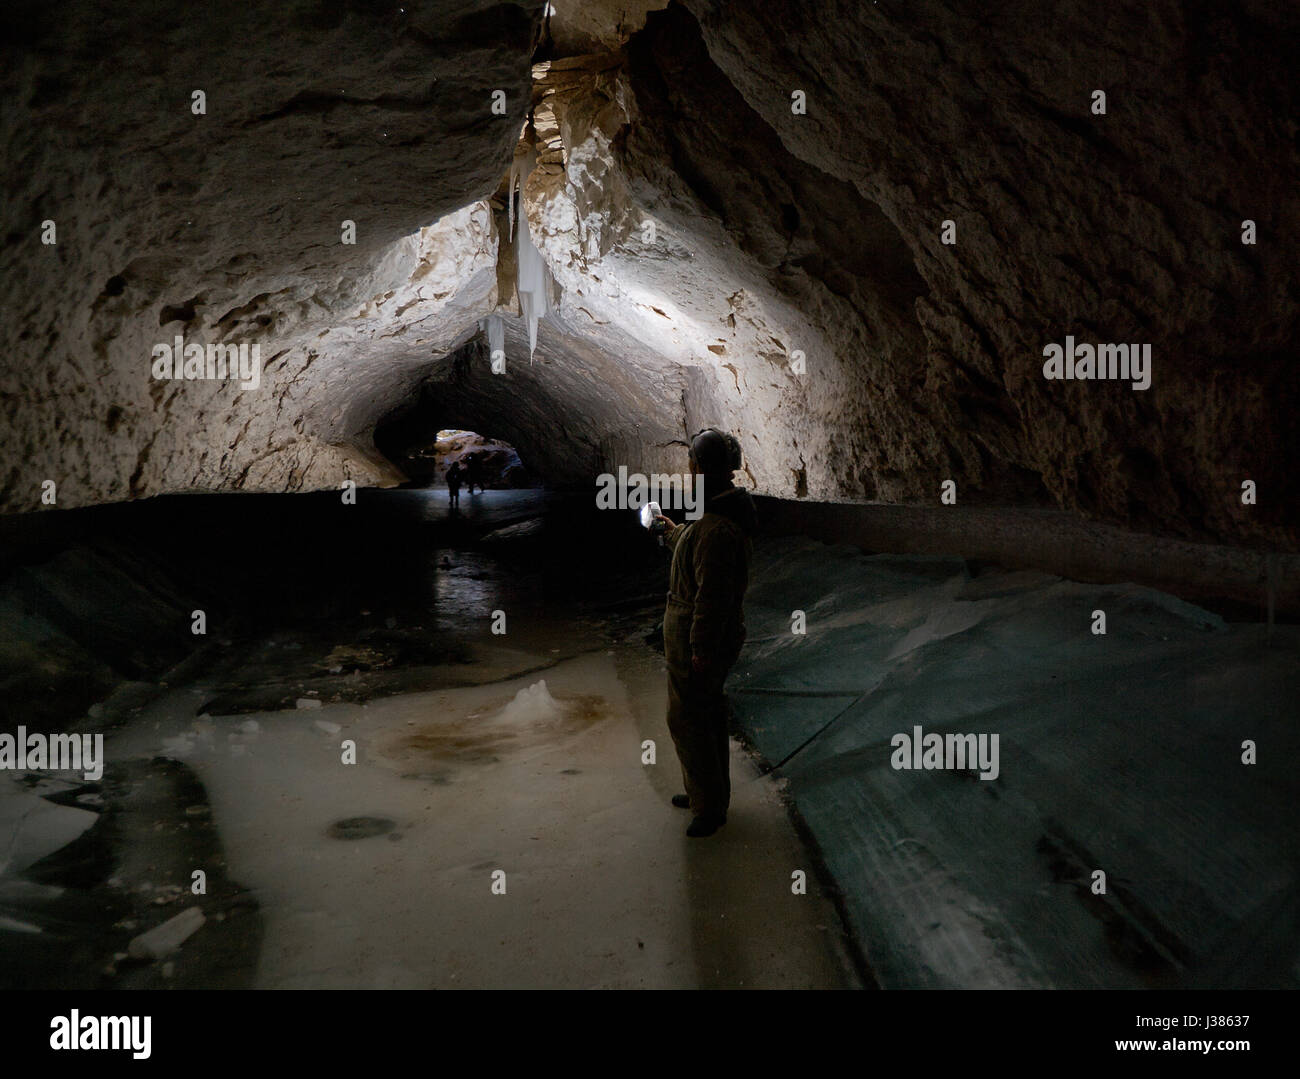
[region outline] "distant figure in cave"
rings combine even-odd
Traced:
[[[692,478],[703,476],[704,513],[698,520],[678,526],[663,516],[656,519],[665,527],[664,541],[673,551],[663,630],[669,682],[668,725],[681,766],[686,793],[673,796],[672,805],[694,812],[687,836],[710,836],[725,822],[730,799],[728,710],[723,688],[726,676],[738,658],[746,636],[742,605],[747,586],[756,514],[748,492],[733,485],[733,472],[741,467],[741,447],[734,436],[711,427],[697,434],[691,442],[689,464]]]
[[[474,495],[474,486],[478,486],[480,493],[485,490],[483,480],[483,464],[480,456],[476,454],[467,458],[467,466],[466,475],[471,495]]]
[[[459,492],[462,481],[462,471],[459,462],[453,462],[446,472],[446,479],[449,495],[449,507],[457,510],[459,503]]]

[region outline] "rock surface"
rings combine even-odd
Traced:
[[[55,480],[59,507],[190,489],[289,490],[396,478],[368,438],[375,419],[406,391],[414,369],[449,350],[456,335],[487,301],[496,281],[488,215],[472,204],[495,187],[527,111],[540,2],[413,0],[366,7],[308,2],[165,10],[161,4],[106,12],[93,4],[11,6],[5,19],[4,118],[7,176],[0,285],[5,296],[3,392],[9,412],[3,438],[4,510],[37,509],[41,481]],[[260,388],[241,391],[228,382],[152,381],[150,349],[179,335],[187,342],[257,342],[264,368]],[[41,243],[46,220],[55,222],[57,244]],[[496,89],[504,92],[504,115],[491,112]],[[195,114],[194,90],[205,92],[205,113]],[[355,244],[342,243],[346,221],[355,225]]]
[[[725,424],[741,436],[751,485],[779,497],[936,503],[943,480],[955,480],[961,502],[1062,506],[1123,525],[1192,538],[1296,549],[1295,402],[1296,268],[1285,240],[1300,225],[1288,178],[1296,175],[1295,96],[1284,58],[1300,34],[1300,17],[1253,2],[1236,12],[1126,3],[1102,21],[1091,4],[1016,5],[994,16],[958,0],[910,5],[807,0],[763,4],[577,5],[544,35],[541,3],[431,0],[361,7],[304,1],[223,11],[102,13],[94,4],[18,5],[5,19],[4,210],[3,512],[38,510],[43,480],[56,481],[59,507],[187,490],[297,490],[402,479],[373,443],[376,425],[433,400],[442,426],[471,427],[512,444],[550,482],[585,483],[604,469],[681,470],[685,440],[702,425]],[[524,185],[524,212],[555,284],[533,364],[516,297],[502,185],[531,104],[540,163]],[[1043,379],[1043,347],[1070,334],[1082,341],[1151,343],[1152,387]],[[151,349],[183,339],[260,345],[261,385],[151,379]],[[478,320],[505,314],[507,372],[493,375]],[[1258,484],[1258,505],[1241,504],[1245,479]],[[1257,223],[1258,244],[1240,242],[1244,219]],[[1107,114],[1090,112],[1095,89],[1107,92]],[[40,242],[44,221],[56,222],[58,245]],[[943,221],[955,222],[957,243],[940,242]],[[206,113],[192,112],[193,90],[206,92]]]
[[[1226,8],[1165,2],[1096,5],[1015,3],[996,12],[957,0],[916,4],[821,0],[748,6],[713,0],[684,0],[700,21],[711,57],[798,159],[854,185],[899,231],[927,288],[914,310],[927,345],[912,371],[912,402],[949,433],[925,457],[947,456],[953,476],[980,483],[998,463],[1033,473],[1057,502],[1139,526],[1295,546],[1298,486],[1289,462],[1295,448],[1297,269],[1284,241],[1300,224],[1300,207],[1290,190],[1297,171],[1296,86],[1288,59],[1300,38],[1297,10],[1255,1]],[[1150,391],[1094,382],[1045,382],[1041,348],[1069,333],[1087,341],[1152,343],[1154,376]],[[1255,507],[1243,507],[1239,490],[1247,477],[1271,493]],[[943,220],[957,223],[957,245],[939,242]],[[1242,244],[1242,222],[1256,222],[1259,243]],[[792,114],[791,93],[807,92],[807,114]],[[1098,88],[1108,95],[1105,116],[1090,112]],[[935,482],[927,475],[904,480],[919,494]]]

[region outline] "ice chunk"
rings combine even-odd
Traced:
[[[184,759],[190,756],[194,749],[194,738],[187,733],[163,739],[161,752],[166,756]]]
[[[98,814],[88,810],[52,803],[16,783],[0,783],[0,873],[17,874],[41,859],[72,842],[99,819]]]
[[[129,957],[142,960],[154,960],[165,957],[178,949],[206,921],[200,907],[194,906],[186,909],[170,919],[132,939],[128,946]]]
[[[298,698],[295,702],[296,709],[318,709],[322,707],[322,703],[319,699],[309,698]]]
[[[4,916],[0,916],[0,931],[18,932],[38,934],[42,932],[40,927],[24,922]]]
[[[550,722],[561,717],[563,713],[562,707],[550,694],[544,679],[519,691],[497,718],[499,722],[529,725]]]
[[[321,730],[329,734],[337,734],[342,730],[341,725],[324,720],[316,720],[314,725]]]

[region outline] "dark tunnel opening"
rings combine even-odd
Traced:
[[[438,417],[446,415],[446,407],[424,408],[417,404],[396,418],[380,424],[375,431],[375,445],[407,478],[407,486],[422,487],[447,486],[449,469],[458,477],[457,485],[474,486],[480,489],[513,489],[542,486],[542,478],[531,473],[513,445],[505,441],[470,429],[462,423],[442,423]]]

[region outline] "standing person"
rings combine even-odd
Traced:
[[[459,508],[459,493],[462,477],[460,464],[457,460],[451,464],[446,473],[446,479],[449,495],[449,507],[453,509]]]
[[[694,812],[687,836],[710,836],[725,822],[730,795],[727,705],[722,686],[745,641],[743,599],[747,586],[756,516],[749,492],[734,486],[732,473],[741,466],[740,444],[734,436],[711,427],[697,434],[690,443],[690,477],[703,476],[704,513],[698,521],[676,526],[665,517],[665,543],[673,549],[669,592],[664,619],[664,641],[668,672],[668,724],[681,766],[686,793],[673,796],[673,805]]]

